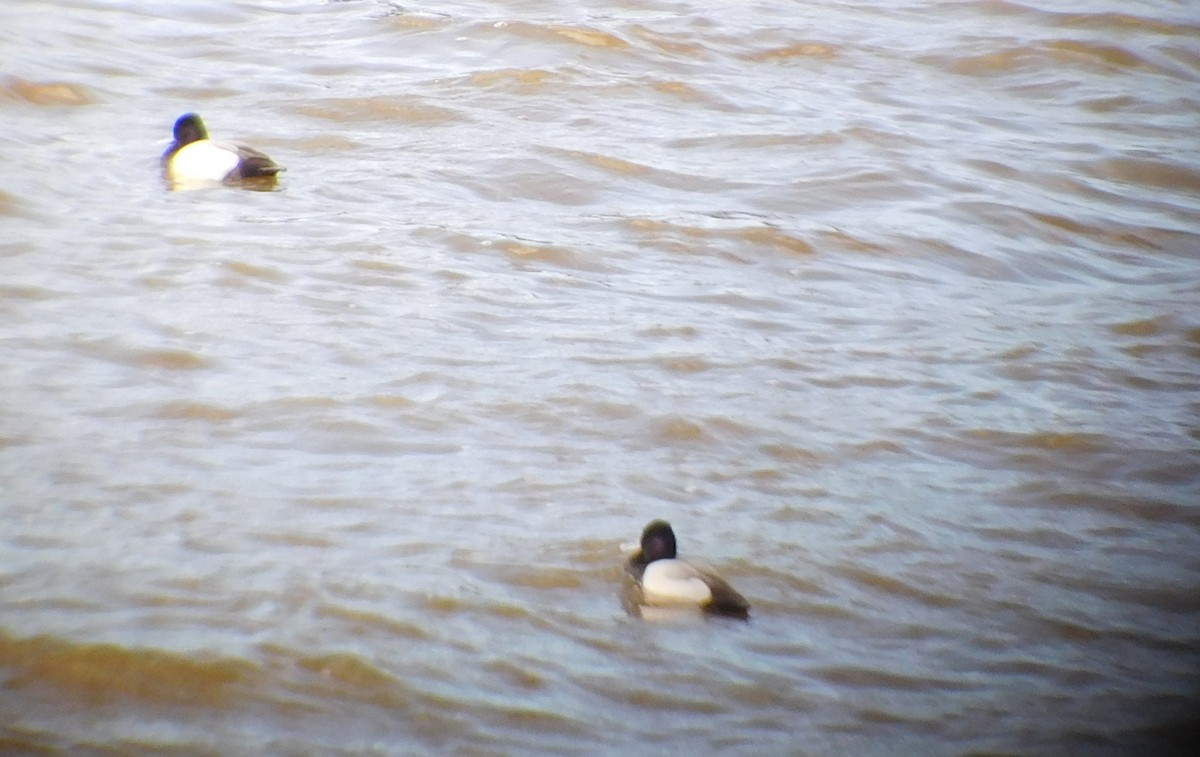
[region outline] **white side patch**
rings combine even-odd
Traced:
[[[653,605],[688,604],[696,605],[707,602],[712,598],[711,590],[696,570],[691,566],[679,560],[654,560],[645,569],[642,579],[643,595],[646,603]]]
[[[201,140],[187,145],[174,154],[169,162],[168,169],[170,179],[179,182],[221,182],[238,167],[239,157],[237,153],[209,140]]]

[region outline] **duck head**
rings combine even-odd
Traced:
[[[642,560],[647,563],[663,559],[676,559],[677,551],[676,539],[672,528],[666,520],[654,520],[644,528],[641,538],[641,545]]]
[[[176,145],[180,147],[194,142],[208,139],[206,127],[198,115],[194,113],[188,113],[179,117],[174,124],[173,133]]]

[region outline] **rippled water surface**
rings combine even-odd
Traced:
[[[1200,737],[1200,28],[1190,1],[665,2],[168,2],[4,0],[0,23],[0,750],[21,754],[542,754],[1061,755],[1190,754]],[[625,616],[618,597],[624,546],[657,517],[673,521],[684,551],[717,567],[753,604],[751,622],[650,623]],[[158,170],[174,118],[196,110],[215,136],[250,142],[288,168],[273,192],[218,187],[170,192]]]

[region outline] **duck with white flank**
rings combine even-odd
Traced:
[[[749,615],[749,602],[727,582],[710,571],[693,565],[678,558],[675,535],[669,523],[663,520],[654,520],[645,527],[641,536],[640,549],[626,563],[626,579],[625,605],[631,613],[645,618],[676,615],[683,611],[700,611],[705,614],[747,619]]]
[[[203,122],[196,113],[187,113],[177,119],[174,125],[174,141],[162,157],[164,176],[174,184],[237,183],[247,180],[272,181],[278,173],[284,170],[265,154],[253,148],[244,145],[210,140]]]

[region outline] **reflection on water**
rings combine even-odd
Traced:
[[[1200,457],[1196,251],[1200,248],[1196,22],[1183,4],[951,2],[816,6],[765,3],[721,13],[700,5],[616,4],[578,9],[526,2],[405,7],[368,0],[272,5],[17,2],[3,10],[0,318],[6,339],[0,369],[0,681],[0,743],[15,753],[711,752],[770,754],[1186,754],[1196,738],[1200,671]],[[750,623],[641,623],[621,610],[622,545],[652,518],[667,518],[755,607]],[[157,165],[174,117],[193,109],[290,168],[269,191],[166,191]]]

